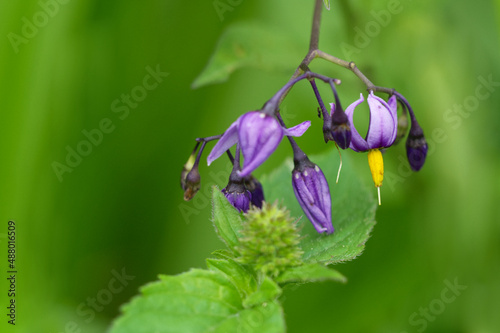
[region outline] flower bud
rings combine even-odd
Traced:
[[[346,149],[349,147],[351,140],[351,132],[349,123],[348,119],[346,115],[343,111],[338,111],[333,113],[332,120],[332,135],[334,140],[341,149]]]
[[[418,124],[416,121],[414,121],[407,139],[406,144],[407,157],[411,168],[414,171],[419,171],[424,165],[428,149],[428,145],[425,139],[422,128]]]
[[[306,157],[304,160],[296,161],[294,170],[292,172],[292,184],[296,197],[304,212],[315,228],[320,233],[325,232],[329,234],[334,232],[331,215],[331,199],[328,184],[324,175],[318,166],[313,163]]]
[[[245,180],[245,186],[250,193],[251,195],[251,204],[259,208],[262,208],[262,205],[265,199],[264,200],[264,195],[263,188],[261,184],[257,179],[252,176],[248,177]]]
[[[243,212],[247,212],[250,207],[250,203],[252,198],[251,192],[247,190],[242,182],[234,182],[230,181],[226,187],[221,191],[232,205],[238,210]]]
[[[187,201],[191,200],[198,191],[200,188],[200,182],[201,178],[197,166],[187,173],[186,177],[183,182],[181,179],[181,184],[183,188],[184,192],[184,200]],[[183,172],[184,174],[184,169]]]

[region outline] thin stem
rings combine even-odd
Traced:
[[[306,55],[290,79],[289,82],[293,80],[308,70],[307,66],[311,63],[313,59],[317,57],[317,50],[319,46],[319,35],[320,31],[321,15],[323,7],[322,0],[316,0],[315,3],[311,32],[310,40],[309,49]],[[283,94],[278,104],[280,104],[286,96],[291,88],[290,86]]]
[[[291,80],[284,85],[269,101],[268,100],[261,111],[269,115],[273,115],[277,111],[280,104],[282,100],[284,95],[298,82],[303,79],[309,79],[316,78],[328,83],[332,81],[336,84],[340,84],[341,82],[340,80],[327,77],[323,75],[308,71],[308,72],[297,77]]]
[[[217,140],[221,138],[223,134],[219,134],[221,135],[217,135],[208,137],[196,138],[195,140],[198,142],[209,142],[215,140]]]
[[[329,121],[330,116],[324,104],[320,95],[314,79],[309,81],[312,87],[321,109],[324,121]]]
[[[320,50],[317,50],[317,55],[318,57],[338,65],[350,70],[365,84],[368,90],[373,90],[376,86],[359,70],[354,62],[349,62],[331,55]]]
[[[228,149],[226,152],[228,156],[228,157],[233,165],[234,165],[234,158],[230,150]]]
[[[197,156],[192,169],[198,168],[197,167],[198,165],[203,151],[206,145],[206,142],[202,142],[200,149],[198,152]]]
[[[309,51],[316,50],[318,49],[319,45],[320,21],[321,23],[321,14],[323,6],[323,0],[316,0],[315,5],[312,25],[310,42]]]

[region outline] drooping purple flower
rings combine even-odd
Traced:
[[[365,139],[363,139],[356,129],[353,123],[353,116],[355,108],[364,101],[363,95],[360,93],[360,99],[351,104],[346,110],[346,114],[351,124],[352,137],[351,139],[350,148],[357,152],[363,152],[368,151],[368,161],[374,184],[378,191],[379,205],[381,204],[380,193],[380,188],[382,185],[384,172],[383,159],[380,149],[390,147],[396,140],[398,123],[397,118],[397,102],[395,94],[386,102],[371,91],[367,99],[370,112],[370,118],[368,131]]]
[[[228,184],[228,186],[221,190],[227,199],[234,207],[240,211],[247,212],[250,206],[252,196],[250,192],[246,189],[242,183],[241,184],[231,183],[233,184]]]
[[[353,116],[355,108],[364,101],[364,97],[360,93],[360,99],[351,104],[345,111],[351,125],[351,130],[352,134],[350,148],[357,152],[389,147],[394,143],[397,133],[397,105],[396,96],[392,95],[387,102],[370,92],[367,100],[370,110],[370,119],[368,131],[365,139],[363,139],[356,129],[353,123]]]
[[[243,177],[247,176],[260,165],[276,150],[284,135],[291,136],[301,136],[307,129],[310,125],[310,121],[306,121],[298,125],[288,129],[281,126],[274,117],[259,111],[251,111],[240,116],[224,133],[212,150],[207,159],[208,166],[227,150],[239,141],[244,159],[243,169],[238,173]]]
[[[328,234],[334,233],[334,228],[332,224],[331,209],[331,198],[328,184],[324,175],[320,168],[310,161],[306,158],[299,161],[296,160],[295,167],[292,173],[292,184],[295,195],[304,212],[315,228],[320,233],[326,232]]]

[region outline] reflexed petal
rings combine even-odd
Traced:
[[[370,118],[369,127],[366,140],[370,149],[388,147],[394,142],[395,136],[397,133],[397,119],[393,113],[393,111],[385,101],[371,92],[367,99],[370,110]]]
[[[393,138],[391,138],[391,145],[393,144],[396,139],[398,132],[397,128],[399,124],[398,125],[397,116],[397,100],[395,95],[394,95],[390,97],[387,103],[389,107],[391,114],[397,125],[396,124],[396,129],[393,134]]]
[[[351,126],[351,137],[350,148],[356,152],[369,150],[368,144],[365,139],[363,139],[357,131],[354,125],[353,120],[353,115],[355,107],[356,107],[364,101],[364,98],[362,94],[360,94],[360,99],[354,102],[348,106],[345,112],[348,118],[349,122]]]
[[[282,128],[278,122],[274,117],[265,114],[261,112],[256,111],[254,112],[249,112],[242,116],[239,124],[238,135],[242,153],[244,157],[244,162],[243,169],[239,172],[240,176],[244,177],[248,175],[259,166],[275,151],[282,139],[284,134]]]
[[[238,141],[238,124],[241,118],[241,117],[231,124],[231,125],[224,133],[222,137],[218,141],[216,145],[215,145],[207,158],[208,165],[210,165],[212,162],[223,154]]]
[[[286,129],[287,128],[283,128],[284,135],[295,137],[299,137],[303,135],[308,128],[310,127],[311,123],[310,121],[306,121],[293,127]]]

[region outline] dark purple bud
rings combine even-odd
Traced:
[[[410,166],[413,171],[419,171],[423,166],[425,162],[426,157],[428,150],[428,145],[425,139],[422,128],[419,125],[416,120],[413,120],[411,128],[406,143],[407,156]]]
[[[292,184],[296,197],[304,212],[315,228],[320,233],[326,232],[328,235],[334,232],[331,215],[331,199],[328,184],[324,175],[320,168],[312,162],[304,155],[300,160],[295,159],[295,167],[292,173]]]
[[[341,107],[336,107],[335,103],[330,105],[332,105],[331,118],[331,132],[333,139],[341,149],[346,149],[349,147],[351,140],[351,133],[349,121],[345,113]]]
[[[245,185],[248,191],[250,192],[251,196],[251,203],[255,206],[262,209],[262,205],[265,199],[264,200],[264,195],[263,188],[261,184],[257,179],[252,176],[249,177],[251,178],[246,178],[249,180],[245,180]]]
[[[222,192],[228,200],[234,207],[240,211],[247,212],[250,207],[252,197],[251,192],[247,190],[242,182],[234,182],[230,181],[226,188],[222,189]]]

